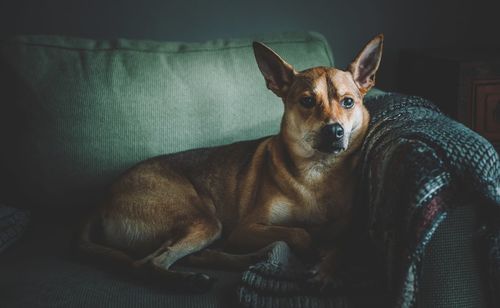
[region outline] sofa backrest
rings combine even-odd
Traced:
[[[0,135],[2,142],[0,157],[0,200],[5,199],[11,204],[33,208],[68,208],[91,205],[105,186],[122,171],[140,161],[156,155],[256,138],[277,133],[283,107],[280,99],[268,90],[255,62],[250,39],[212,41],[205,43],[189,43],[117,40],[94,40],[52,36],[23,36],[1,40],[0,45]],[[333,66],[333,59],[328,45],[321,35],[314,33],[292,33],[260,39],[276,51],[299,70],[318,65]]]

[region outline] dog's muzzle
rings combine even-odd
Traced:
[[[337,123],[333,123],[335,124],[330,124],[326,125],[322,128],[320,133],[321,137],[320,145],[318,149],[323,152],[333,153],[336,154],[340,152],[345,149],[343,140],[344,136],[344,129],[341,124]]]

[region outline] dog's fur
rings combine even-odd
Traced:
[[[312,234],[320,230],[334,242],[351,221],[351,207],[356,178],[354,170],[358,162],[358,153],[368,127],[369,115],[363,104],[363,97],[374,84],[374,77],[381,59],[383,36],[379,35],[370,41],[345,71],[328,67],[317,67],[298,72],[271,50],[261,43],[254,43],[255,56],[268,88],[283,100],[284,111],[279,134],[258,140],[156,157],[140,163],[123,174],[112,186],[108,196],[89,219],[85,221],[80,235],[79,248],[84,252],[103,257],[136,269],[148,269],[152,272],[181,282],[184,277],[199,287],[208,286],[210,279],[204,275],[177,272],[170,270],[172,264],[184,257],[193,264],[213,264],[229,268],[240,268],[253,261],[258,254],[236,255],[206,248],[217,240],[221,241],[224,251],[254,252],[278,241],[286,241],[299,255],[312,249]],[[320,265],[316,278],[323,281],[333,275],[338,249],[332,249]],[[325,126],[340,123],[345,134],[338,140],[332,140],[332,135],[324,134]],[[343,105],[347,96],[355,102],[351,109]]]

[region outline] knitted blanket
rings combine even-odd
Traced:
[[[21,237],[25,230],[30,220],[30,214],[27,210],[23,210],[7,206],[0,203],[0,254],[13,244]]]
[[[327,292],[319,292],[317,286],[309,284],[307,278],[307,266],[294,256],[285,242],[276,243],[265,259],[248,269],[243,275],[238,291],[239,302],[245,307],[328,307],[379,306],[414,307],[419,289],[419,276],[422,256],[426,247],[440,223],[445,220],[450,209],[457,202],[449,202],[449,198],[462,194],[472,195],[479,200],[478,204],[491,214],[489,220],[485,222],[483,234],[489,259],[489,291],[493,297],[500,293],[500,164],[497,152],[485,139],[464,126],[443,115],[433,103],[419,97],[390,93],[366,99],[365,104],[371,115],[370,127],[362,149],[362,163],[360,167],[360,190],[355,206],[358,227],[363,230],[362,234],[367,252],[354,254],[371,257],[360,260],[353,259],[352,266],[347,266],[344,272]]]

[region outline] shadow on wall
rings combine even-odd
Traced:
[[[378,79],[378,86],[389,91],[394,88],[398,52],[403,48],[440,47],[477,48],[500,45],[500,40],[493,40],[497,28],[494,1],[480,0],[473,1],[431,0],[402,1],[386,0],[377,1],[369,0],[348,1],[332,0],[314,0],[306,1],[294,0],[256,1],[146,0],[139,2],[131,0],[114,1],[108,0],[67,1],[63,0],[42,1],[30,0],[3,0],[0,4],[0,35],[23,34],[58,34],[98,38],[127,38],[186,41],[202,41],[211,39],[250,36],[260,33],[303,30],[314,30],[324,34],[331,44],[336,60],[336,66],[343,69],[370,38],[379,33],[384,33],[386,37],[385,53]]]

